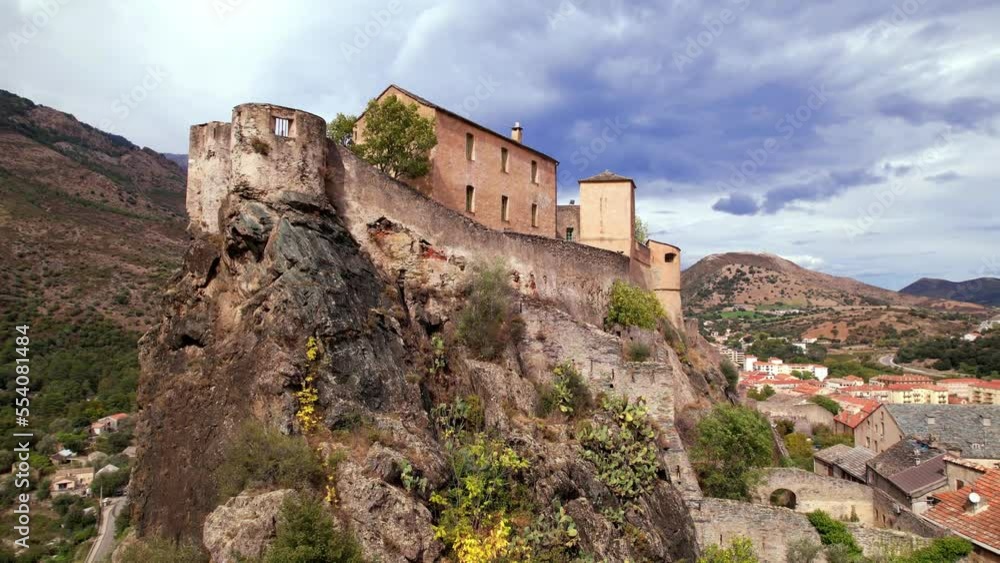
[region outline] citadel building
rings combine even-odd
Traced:
[[[575,282],[584,285],[598,284],[605,296],[611,279],[627,280],[655,293],[675,328],[683,329],[680,292],[680,248],[664,242],[635,240],[635,184],[632,179],[607,172],[580,181],[580,205],[557,206],[557,160],[523,144],[523,129],[515,124],[510,139],[392,84],[378,98],[393,96],[417,105],[420,114],[432,120],[439,143],[430,153],[431,171],[426,177],[405,181],[413,190],[444,208],[518,242],[511,247],[525,250],[523,257],[504,252],[498,255],[521,262],[537,259],[537,247],[562,255],[593,256],[580,263],[551,262],[529,276],[531,284],[550,283],[554,292],[571,290],[569,285],[559,288],[559,269],[570,269],[573,279],[590,266],[592,279]],[[322,118],[299,110],[267,104],[244,104],[233,109],[233,123],[213,122],[191,127],[187,208],[193,228],[207,232],[218,232],[218,217],[229,186],[284,185],[302,184],[318,191],[328,182],[333,152]],[[469,246],[473,241],[462,236],[466,229],[446,229],[451,217],[421,203],[418,207],[430,210],[417,216],[415,204],[404,206],[413,196],[392,189],[392,194],[363,192],[379,199],[379,205],[409,216],[403,224],[426,223],[443,238]],[[552,245],[588,246],[608,254],[560,253]],[[362,113],[355,128],[355,140],[364,140],[365,117]]]

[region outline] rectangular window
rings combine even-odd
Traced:
[[[573,239],[574,233],[574,228],[570,227],[566,228],[565,240],[570,241],[574,240]]]
[[[466,187],[466,211],[470,213],[475,213],[475,188],[470,185]]]
[[[509,200],[508,196],[501,196],[501,220],[504,222],[509,222]]]
[[[501,148],[501,171],[505,173],[509,173],[509,168],[508,164],[509,152],[507,148]]]
[[[288,137],[290,134],[291,120],[286,118],[275,118],[275,134],[280,137]]]
[[[538,166],[537,161],[532,160],[531,165],[531,182],[537,184],[538,182]]]
[[[467,132],[466,139],[466,154],[467,160],[475,160],[475,138],[473,134]]]
[[[538,204],[532,204],[531,209],[531,223],[532,227],[538,227]]]

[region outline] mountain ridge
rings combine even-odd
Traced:
[[[0,251],[0,257],[8,267],[0,275],[4,289],[0,293],[0,303],[16,317],[51,316],[76,323],[94,315],[105,318],[127,330],[144,331],[150,324],[160,288],[179,264],[187,237],[185,208],[186,174],[177,164],[152,149],[136,145],[120,135],[104,132],[65,113],[36,103],[7,91],[0,90],[0,234],[7,242]]]
[[[944,279],[924,277],[901,289],[900,293],[917,296],[948,299],[988,306],[1000,306],[1000,278],[988,277],[983,277],[957,282]]]
[[[813,308],[817,307],[874,306],[887,305],[952,309],[961,308],[975,309],[974,305],[905,294],[861,282],[848,277],[836,276],[808,269],[775,254],[746,252],[727,252],[706,256],[685,270],[682,277],[682,294],[686,308],[695,312],[723,306],[787,305]]]

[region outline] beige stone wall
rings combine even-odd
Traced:
[[[566,239],[567,233],[567,229],[572,228],[573,230],[572,240],[578,241],[581,235],[580,224],[580,205],[558,205],[556,212],[556,237],[562,239]]]
[[[218,232],[218,211],[227,192],[231,166],[230,157],[231,123],[212,122],[190,127],[189,150],[189,162],[186,199],[186,206],[192,229],[203,232]]]
[[[431,153],[431,171],[427,176],[408,183],[442,204],[491,228],[550,237],[556,236],[556,187],[557,163],[513,140],[425,105],[392,86],[381,98],[394,95],[404,102],[417,104],[421,115],[433,119],[438,143]],[[473,212],[466,211],[466,186],[473,186],[475,191]],[[466,152],[466,134],[472,134],[474,139],[474,160],[468,160]],[[365,121],[363,115],[355,128],[358,140],[364,139]],[[501,200],[504,196],[508,198],[508,220],[504,221],[501,215]],[[506,172],[501,165],[501,149],[507,149],[508,159]],[[532,161],[537,164],[537,183],[531,179]],[[537,206],[533,224],[532,205]]]
[[[728,546],[735,537],[742,536],[750,538],[761,561],[772,562],[785,562],[787,545],[804,537],[819,545],[820,539],[815,529],[808,521],[806,516],[787,509],[719,499],[706,498],[691,503],[690,510],[695,523],[699,544],[703,549],[709,545]]]
[[[616,279],[629,279],[629,258],[619,254],[553,238],[492,230],[455,211],[440,204],[414,189],[379,174],[348,151],[331,144],[330,159],[331,180],[329,188],[331,196],[355,239],[363,246],[369,244],[368,225],[383,217],[406,226],[435,246],[444,247],[454,254],[464,256],[473,261],[506,260],[515,271],[524,292],[556,304],[576,318],[594,324],[600,324],[606,312],[610,287]]]
[[[850,519],[854,514],[862,524],[874,524],[873,490],[869,487],[861,484],[793,468],[772,468],[762,471],[763,477],[755,492],[755,502],[762,504],[769,504],[771,494],[778,489],[787,489],[796,494],[796,512],[806,513],[822,509],[836,519]]]
[[[871,527],[849,522],[846,525],[865,556],[875,558],[888,556],[893,557],[904,556],[916,550],[923,548],[930,544],[932,540],[914,534],[898,531]]]
[[[622,182],[580,182],[580,224],[581,232],[580,243],[628,255],[632,252],[634,235],[634,184],[629,181]]]

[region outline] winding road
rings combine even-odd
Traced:
[[[925,375],[931,377],[941,377],[944,375],[939,372],[898,365],[894,360],[894,354],[890,354],[879,357],[879,363],[883,365],[896,368],[901,369],[905,372],[913,373],[921,375]]]
[[[102,516],[97,537],[84,563],[99,563],[109,558],[114,547],[115,525],[115,521],[125,503],[126,497],[118,497],[110,499],[109,505],[102,507]]]

